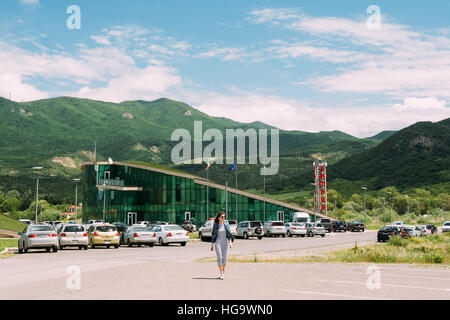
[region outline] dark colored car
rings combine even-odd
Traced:
[[[352,220],[354,221],[350,221],[347,225],[347,231],[353,232],[354,231],[360,231],[364,232],[365,228],[364,224],[360,221],[358,221]]]
[[[378,242],[387,241],[389,240],[391,236],[395,236],[400,234],[399,233],[398,229],[394,226],[383,226],[378,232],[377,236],[377,240]]]
[[[189,232],[194,232],[196,228],[194,224],[190,221],[184,221],[180,226],[185,230]]]
[[[431,231],[432,234],[437,233],[437,227],[435,225],[431,224],[427,224],[426,227],[427,229]]]
[[[123,235],[126,230],[128,226],[128,225],[123,222],[113,222],[112,225],[114,225],[119,233],[120,235],[120,244],[123,244],[124,242],[124,240]]]
[[[326,231],[331,232],[332,228],[332,223],[330,219],[321,219],[317,221],[317,222],[321,224]]]
[[[347,230],[347,223],[344,221],[334,220],[336,221],[332,221],[331,227],[333,232],[340,232],[342,231],[346,232]]]

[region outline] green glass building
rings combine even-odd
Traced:
[[[146,165],[122,162],[90,162],[82,164],[84,189],[83,198],[83,222],[93,219],[103,219],[107,222],[114,222],[118,221],[130,224],[140,221],[165,221],[178,224],[186,220],[193,219],[196,224],[203,223],[220,211],[226,212],[228,220],[259,220],[263,221],[274,220],[291,221],[292,214],[299,211],[306,212],[311,215],[311,221],[314,221],[314,213],[310,210],[257,195],[252,194],[209,182],[202,178],[179,171],[150,164]],[[316,213],[317,218],[325,217]],[[209,198],[207,202],[207,191]]]

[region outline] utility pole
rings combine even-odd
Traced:
[[[389,210],[390,224],[392,224],[391,217],[392,219],[391,212],[391,204],[392,196],[392,192],[388,192],[389,196],[388,201],[389,199]]]
[[[366,200],[365,200],[366,198],[365,197],[367,189],[368,188],[364,186],[360,188],[363,190],[364,190],[363,196],[364,200],[363,199],[364,203],[364,223],[366,228],[367,228],[366,213]]]
[[[336,196],[332,197],[334,198],[334,209],[335,213],[334,211],[335,215],[336,220],[337,219],[336,208],[336,201],[337,197]]]
[[[38,217],[37,219],[38,213],[38,208],[39,190],[39,174],[38,170],[40,170],[44,168],[42,167],[33,167],[33,171],[34,169],[37,173],[36,193],[35,208],[35,224],[39,223],[38,222]]]
[[[72,180],[76,182],[75,185],[76,185],[75,192],[75,223],[77,223],[77,214],[78,198],[78,189],[77,191],[78,182],[81,180],[78,178],[76,178]]]
[[[266,187],[265,180],[266,172],[266,168],[264,164],[264,218],[263,223],[265,223],[266,219],[266,206],[265,195]]]
[[[383,209],[384,223],[384,227],[386,225],[386,221],[385,208],[385,199],[383,196],[382,200],[383,198]]]

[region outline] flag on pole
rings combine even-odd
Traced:
[[[235,171],[237,168],[237,163],[236,162],[231,166],[229,167],[229,171]]]

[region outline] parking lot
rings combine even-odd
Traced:
[[[130,248],[123,246],[119,249],[98,248],[86,250],[69,249],[55,253],[36,251],[0,260],[0,299],[202,299],[398,299],[450,299],[450,270],[442,267],[424,268],[413,268],[407,265],[380,265],[381,289],[368,289],[366,283],[369,276],[367,272],[368,264],[293,264],[271,263],[229,263],[224,281],[217,280],[218,272],[215,263],[195,262],[195,260],[215,256],[209,249],[209,242],[190,241],[185,248],[178,245]],[[376,242],[376,231],[367,231],[363,233],[332,233],[323,238],[291,238],[237,239],[228,255],[273,254],[283,254],[321,251],[354,246],[355,240],[360,245]],[[80,271],[80,289],[75,289],[67,287],[73,273],[67,273],[71,266]],[[217,288],[221,288],[219,298]]]

